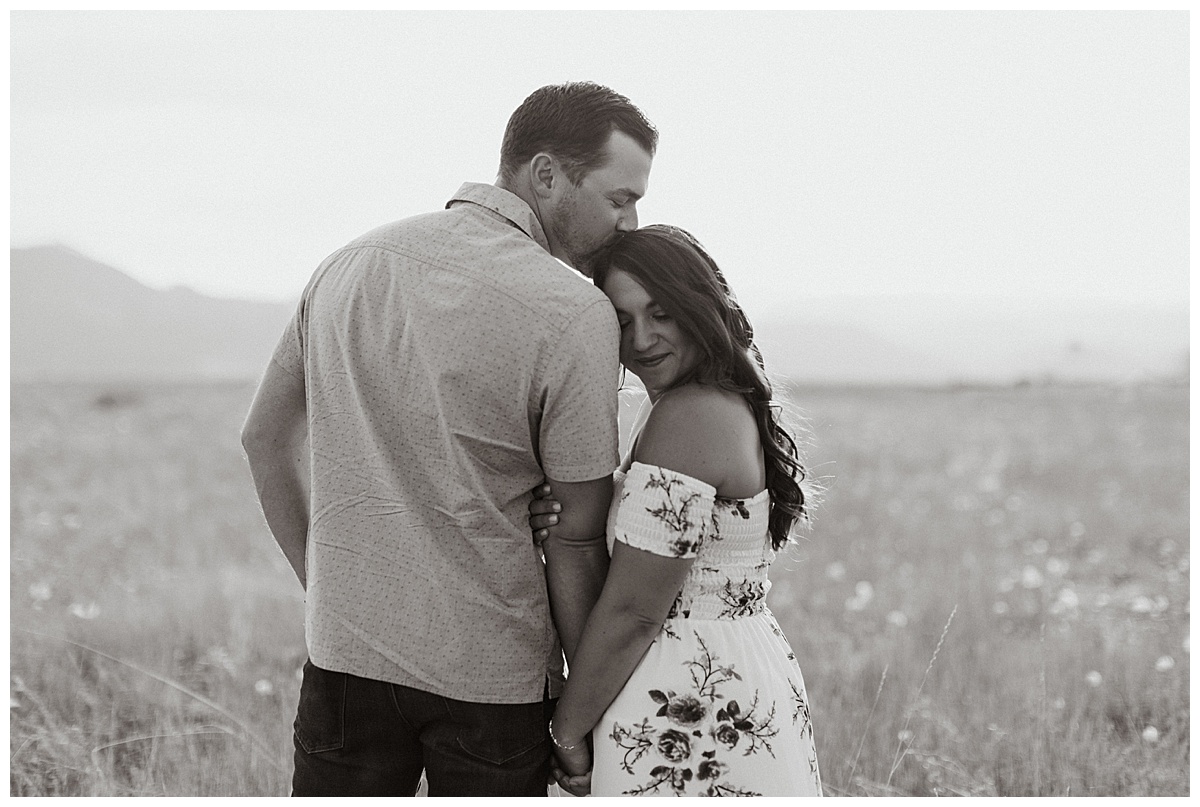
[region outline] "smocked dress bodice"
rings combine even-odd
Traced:
[[[771,585],[767,572],[775,557],[768,534],[770,495],[765,489],[752,498],[735,499],[718,496],[714,487],[690,476],[656,466],[634,462],[628,471],[614,474],[614,504],[610,509],[607,530],[609,553],[617,540],[656,554],[696,559],[667,618],[734,619],[760,613],[766,608],[765,599]]]

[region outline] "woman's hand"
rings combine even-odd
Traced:
[[[578,776],[570,776],[561,769],[555,761],[552,765],[552,773],[554,780],[560,788],[574,796],[585,796],[590,795],[592,774],[590,770],[586,773]]]
[[[529,522],[532,531],[535,545],[540,546],[549,538],[549,530],[558,523],[558,516],[554,514],[561,512],[561,505],[557,500],[553,499],[550,484],[543,483],[532,490],[533,498],[530,503],[529,508],[530,515]]]
[[[575,796],[585,796],[590,793],[591,785],[592,758],[587,738],[567,750],[555,743],[554,748],[553,775],[560,787]]]

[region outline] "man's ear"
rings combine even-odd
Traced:
[[[557,185],[562,181],[559,167],[557,162],[553,156],[544,152],[540,152],[533,157],[529,164],[531,188],[538,197],[547,199],[553,196],[558,189]]]

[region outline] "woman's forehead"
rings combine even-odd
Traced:
[[[621,269],[613,269],[608,275],[603,285],[602,289],[616,307],[631,310],[657,304],[644,286],[631,274]]]

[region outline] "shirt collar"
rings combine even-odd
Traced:
[[[533,211],[524,200],[510,192],[490,184],[465,182],[445,206],[449,208],[459,203],[473,203],[492,211],[506,219],[529,236],[540,246],[549,253],[550,249],[543,227]]]

